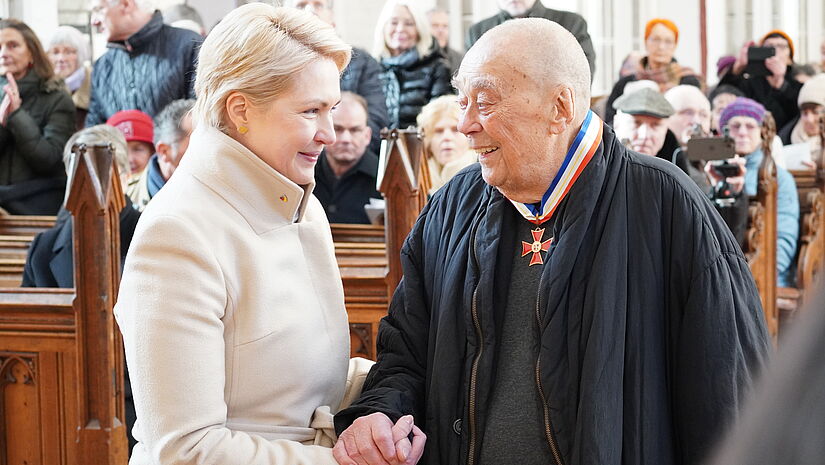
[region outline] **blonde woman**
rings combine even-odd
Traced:
[[[457,125],[461,111],[455,95],[446,95],[435,99],[423,107],[417,119],[418,127],[423,130],[424,151],[426,156],[432,184],[430,194],[434,193],[462,169],[476,162],[478,157],[469,147],[469,143],[465,135],[458,131]]]
[[[195,126],[187,152],[174,175],[144,211],[128,254],[115,313],[122,330],[137,416],[134,436],[138,440],[130,464],[334,464],[332,415],[358,390],[357,363],[350,363],[348,325],[330,231],[323,208],[312,194],[314,166],[323,148],[335,142],[331,111],[340,99],[339,75],[350,60],[350,49],[331,28],[307,12],[255,3],[231,11],[214,29],[200,49],[195,87],[198,99],[192,113]]]
[[[416,118],[422,107],[435,97],[452,93],[449,66],[438,45],[431,35],[429,23],[425,15],[414,0],[388,0],[379,16],[375,32],[373,53],[383,67],[380,76],[385,96],[391,128],[405,128],[416,123]]]

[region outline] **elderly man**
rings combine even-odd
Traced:
[[[194,32],[165,25],[161,13],[148,7],[151,0],[92,0],[92,25],[100,32],[105,32],[108,37],[108,51],[96,61],[92,76],[91,100],[85,126],[103,123],[119,110],[138,109],[153,117],[174,99],[194,98],[195,61],[202,37]]]
[[[612,106],[621,113],[616,116],[616,136],[621,140],[627,140],[632,150],[668,161],[675,164],[687,174],[688,166],[683,154],[679,149],[679,143],[675,135],[668,127],[668,120],[674,113],[674,109],[670,104],[658,91],[645,88],[624,95],[616,100]]]
[[[627,150],[589,108],[590,75],[586,57],[573,36],[558,24],[540,19],[518,19],[492,29],[468,51],[455,79],[463,112],[458,126],[478,154],[480,163],[461,172],[433,196],[411,232],[401,252],[404,274],[378,335],[379,354],[358,401],[335,417],[339,440],[333,452],[340,463],[414,463],[423,449],[424,464],[685,464],[701,462],[735,417],[751,381],[766,360],[769,346],[757,289],[738,245],[700,190],[671,164]]]
[[[377,61],[365,50],[354,47],[351,61],[341,76],[341,90],[354,92],[367,100],[369,109],[368,120],[371,131],[370,150],[377,154],[380,149],[380,130],[389,125],[389,118],[386,106],[384,93],[379,78],[381,68]],[[333,0],[286,0],[285,5],[310,11],[321,19],[334,27]]]
[[[587,24],[582,16],[572,12],[556,10],[545,7],[540,0],[497,0],[497,4],[500,10],[497,14],[472,25],[468,32],[466,40],[466,48],[469,49],[485,33],[492,28],[514,18],[526,18],[530,17],[544,18],[559,24],[574,35],[587,58],[591,74],[595,72],[595,63],[596,57],[592,42],[587,29]]]
[[[190,135],[192,131],[192,121],[190,113],[195,101],[191,99],[172,101],[154,120],[154,144],[156,153],[152,155],[143,171],[137,176],[132,178],[127,188],[126,193],[132,201],[135,208],[139,211],[143,211],[147,204],[160,190],[171,177],[180,162],[188,147]]]
[[[674,109],[674,114],[669,117],[667,123],[668,127],[678,140],[680,145],[684,147],[693,134],[697,132],[706,135],[710,134],[711,114],[711,105],[709,100],[699,88],[691,85],[680,85],[670,89],[663,96]]]
[[[316,188],[313,192],[325,209],[330,223],[371,223],[364,207],[372,198],[381,199],[381,195],[376,189],[376,180],[379,161],[378,156],[368,149],[371,136],[371,128],[367,125],[368,105],[364,98],[352,92],[344,91],[341,95],[341,101],[333,112],[334,129],[336,134],[336,142],[327,147],[315,167]]]

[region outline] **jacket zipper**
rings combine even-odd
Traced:
[[[556,440],[553,434],[549,405],[546,399],[541,381],[541,371],[540,367],[541,351],[539,347],[539,353],[536,361],[535,370],[536,382],[542,402],[543,408],[545,428],[545,435],[551,450],[556,465],[563,465],[563,463]],[[540,311],[541,289],[541,280],[540,278],[536,307],[536,317],[538,325],[537,331],[539,332],[539,337],[541,337],[542,320]]]
[[[475,287],[473,293],[471,311],[479,347],[472,364],[470,382],[469,405],[469,420],[470,438],[467,464],[474,465],[475,461],[476,433],[476,389],[478,366],[483,350],[483,337],[477,311],[477,294],[480,282],[480,278]],[[472,256],[475,262],[476,268],[478,271],[478,261],[475,244],[476,236],[476,231],[474,228],[471,240]]]

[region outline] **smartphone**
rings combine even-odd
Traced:
[[[773,73],[766,67],[765,62],[766,59],[775,55],[776,51],[774,47],[748,47],[748,62],[744,71],[751,76],[769,76]]]
[[[688,140],[687,147],[687,152],[688,160],[693,161],[703,161],[726,160],[735,156],[735,144],[733,139],[729,137],[718,137],[714,138],[708,137],[695,137]]]

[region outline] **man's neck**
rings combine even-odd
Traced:
[[[145,27],[151,20],[154,13],[146,11],[140,10],[134,13],[130,16],[127,31],[124,35],[126,36],[118,41],[124,41],[128,39]]]
[[[357,160],[347,164],[343,164],[338,162],[334,160],[330,157],[327,157],[327,161],[332,171],[336,178],[340,178],[356,165],[359,161]]]

